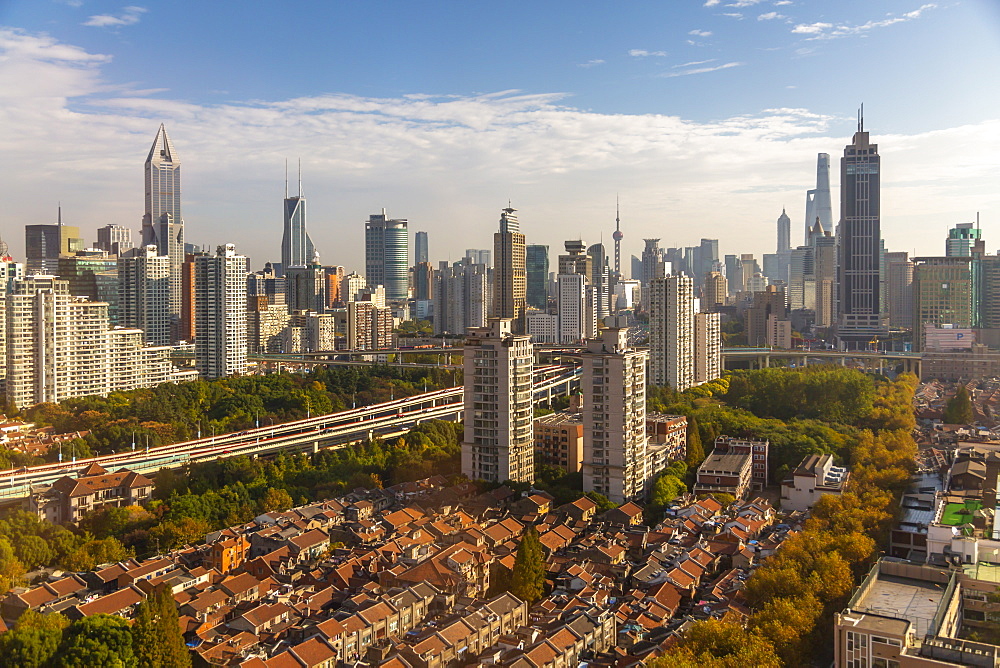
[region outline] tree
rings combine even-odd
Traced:
[[[516,554],[510,591],[514,595],[530,604],[541,598],[544,592],[546,569],[546,562],[538,534],[534,527],[529,527],[523,535]]]
[[[959,385],[957,390],[955,396],[948,400],[943,417],[943,421],[948,424],[959,424],[964,425],[971,424],[974,420],[973,406],[967,390],[964,385]]]
[[[696,469],[704,460],[706,456],[702,443],[697,421],[693,416],[689,416],[687,426],[687,446],[686,463],[689,469]]]
[[[138,665],[133,648],[132,634],[128,622],[120,617],[102,614],[97,614],[80,619],[69,626],[65,631],[62,644],[59,649],[59,665],[71,668],[90,668],[96,666],[112,668],[136,668]]]
[[[292,498],[286,490],[277,488],[269,488],[264,497],[261,503],[262,510],[265,512],[282,512],[287,510],[292,507],[293,503]]]
[[[140,603],[132,630],[133,650],[137,663],[144,668],[191,668],[191,658],[179,628],[177,608],[170,589],[161,585],[148,595],[146,599]]]
[[[22,614],[14,628],[0,636],[0,668],[42,668],[49,664],[55,655],[62,639],[63,629],[70,623],[63,615],[56,613],[41,614],[35,611],[29,610]]]

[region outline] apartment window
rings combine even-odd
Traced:
[[[872,668],[899,668],[900,664],[899,662],[895,660],[876,657],[873,657],[872,662]]]

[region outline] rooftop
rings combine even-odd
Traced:
[[[851,607],[856,610],[863,611],[898,619],[904,619],[910,621],[917,636],[922,637],[930,630],[933,620],[944,595],[946,585],[903,577],[880,574],[875,578],[869,591]]]
[[[979,500],[974,500],[970,499],[962,503],[948,503],[943,510],[941,516],[940,523],[949,526],[958,526],[966,524],[972,521],[974,513],[982,508],[982,502]]]

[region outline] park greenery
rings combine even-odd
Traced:
[[[722,433],[771,439],[772,473],[782,475],[805,454],[829,453],[850,467],[853,476],[847,491],[840,496],[825,495],[818,501],[802,531],[788,539],[776,554],[765,562],[747,582],[744,592],[752,613],[746,627],[728,620],[696,622],[687,632],[680,646],[650,665],[663,666],[726,668],[732,666],[800,666],[818,658],[816,648],[833,646],[830,636],[833,614],[844,607],[856,582],[867,572],[888,537],[901,496],[911,481],[917,448],[911,434],[915,424],[911,403],[918,379],[903,374],[894,381],[872,379],[850,369],[821,367],[800,370],[770,369],[730,374],[728,387],[706,398],[661,391],[653,400],[665,408],[695,416],[703,438]]]
[[[345,367],[319,367],[305,374],[287,373],[194,381],[110,394],[106,397],[92,396],[39,404],[25,411],[23,418],[40,426],[52,426],[56,433],[88,432],[84,438],[68,442],[48,453],[46,460],[55,461],[61,452],[64,460],[123,451],[133,448],[153,447],[207,436],[245,430],[258,425],[265,426],[387,401],[453,385],[456,379],[452,370],[374,365]],[[8,452],[0,452],[0,469],[40,463],[32,458]]]

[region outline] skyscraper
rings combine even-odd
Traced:
[[[63,225],[61,207],[59,205],[56,224],[25,225],[26,270],[29,275],[36,274],[55,275],[58,270],[58,260],[60,256],[71,255],[84,249],[84,243],[79,233],[79,227]]]
[[[975,223],[959,223],[949,230],[949,234],[946,243],[946,256],[951,257],[967,257],[972,255],[972,248],[975,242],[981,238],[981,231]]]
[[[647,453],[645,391],[647,351],[630,347],[626,329],[608,328],[601,331],[601,338],[588,339],[587,347],[581,355],[583,367],[582,379],[584,436],[582,472],[584,492],[594,491],[603,494],[615,503],[644,498],[648,478],[656,473],[648,470]]]
[[[494,316],[511,320],[511,331],[515,334],[524,334],[525,327],[526,290],[527,286],[526,273],[525,237],[519,230],[519,223],[514,209],[509,206],[501,212],[499,231],[494,234],[495,281],[494,294]]]
[[[298,195],[288,197],[287,162],[286,167],[285,196],[283,203],[284,220],[281,247],[281,255],[282,269],[286,272],[291,267],[302,267],[315,261],[315,248],[307,232],[306,201],[302,191],[301,166],[301,161],[299,165]]]
[[[246,373],[247,364],[247,283],[248,263],[246,257],[237,254],[233,243],[218,247],[214,256],[210,255],[195,257],[195,313],[196,337],[195,356],[197,369],[203,378],[212,379]]]
[[[694,384],[702,384],[716,379],[722,376],[722,352],[721,317],[719,313],[707,313],[703,312],[694,314]]]
[[[548,294],[547,286],[549,270],[548,245],[526,245],[526,302],[528,306],[543,310],[547,308]]]
[[[881,334],[880,274],[881,254],[880,209],[880,160],[876,144],[869,143],[869,132],[863,131],[863,116],[851,144],[845,147],[841,165],[841,220],[838,232],[839,264],[838,271],[838,313],[837,334],[838,344],[843,348],[865,348],[872,339]]]
[[[791,248],[790,243],[790,227],[791,221],[783,207],[782,213],[777,220],[777,245],[776,252],[780,254],[789,252]],[[807,244],[808,242],[808,232],[807,234]]]
[[[388,219],[384,208],[380,214],[372,214],[366,224],[366,276],[369,286],[384,285],[387,300],[405,300],[408,296],[408,221],[404,219]]]
[[[180,318],[182,299],[182,267],[185,257],[184,224],[181,212],[181,165],[171,141],[161,123],[144,165],[145,185],[145,211],[142,224],[142,246],[156,245],[159,255],[168,256],[171,269],[169,314],[173,317]]]
[[[419,231],[415,233],[414,258],[414,264],[417,265],[429,262],[428,240],[428,234],[424,231]]]
[[[908,252],[890,252],[886,254],[888,307],[889,323],[890,327],[908,329],[913,328],[913,286],[914,264],[908,257]]]
[[[611,314],[611,275],[606,250],[603,244],[599,243],[590,246],[587,252],[591,260],[591,273],[589,277],[591,285],[595,291],[596,299],[596,316],[599,323]]]
[[[620,229],[620,208],[616,198],[616,229],[612,236],[615,244],[614,273],[613,281],[616,282],[624,278],[621,272],[620,253],[620,245],[624,235]]]
[[[559,274],[557,278],[557,305],[558,327],[557,343],[564,344],[572,344],[596,334],[596,320],[593,310],[588,308],[588,295],[593,293],[593,288],[589,286],[585,276],[573,273],[571,274]]]
[[[467,258],[450,266],[443,262],[437,274],[434,292],[434,334],[463,335],[469,327],[486,327],[490,289],[489,270],[485,265],[472,262]]]
[[[668,385],[678,391],[683,391],[694,384],[694,315],[693,283],[691,277],[680,275],[653,278],[649,291],[649,321],[650,369],[651,381],[658,385]]]
[[[809,246],[809,235],[818,218],[824,231],[833,231],[832,207],[829,175],[830,167],[830,159],[828,154],[819,152],[817,160],[817,169],[816,188],[807,191],[806,212],[804,224],[805,236],[805,244]]]
[[[670,271],[665,266],[662,251],[659,246],[659,239],[644,239],[645,246],[641,257],[642,271],[641,279],[642,283],[641,300],[643,310],[649,310],[649,298],[651,285],[653,280],[663,276]]]
[[[534,481],[533,389],[533,348],[528,336],[514,334],[510,319],[491,319],[487,328],[471,328],[463,350],[464,360],[465,412],[474,419],[466,419],[461,455],[463,474],[471,479],[492,482],[514,481],[530,483]]]
[[[978,321],[978,304],[972,267],[973,258],[968,256],[914,258],[912,290],[913,294],[913,304],[914,348],[919,351],[924,349],[926,344],[925,327],[939,328],[943,326],[960,329],[974,328]]]

